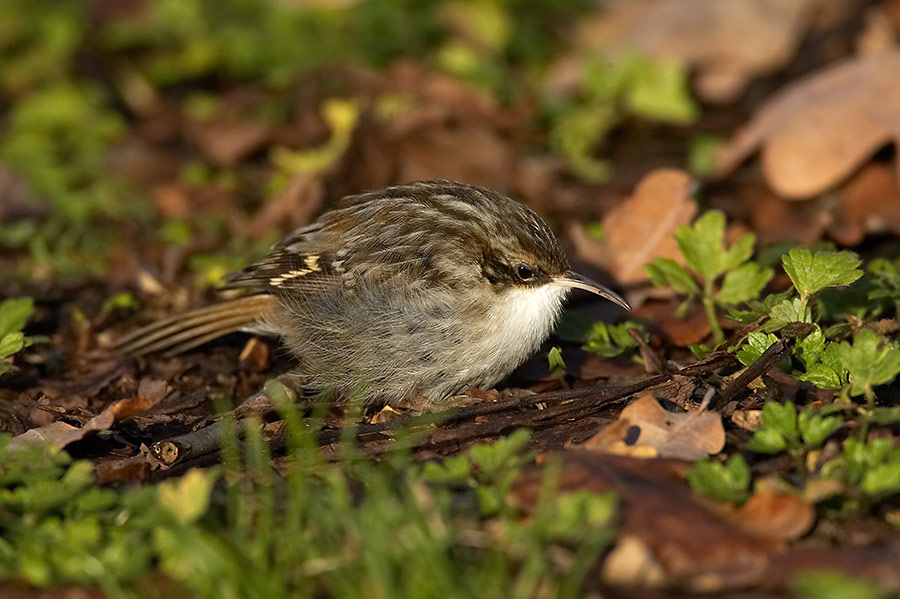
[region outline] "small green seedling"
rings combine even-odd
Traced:
[[[891,302],[896,315],[900,315],[900,263],[882,258],[876,258],[869,263],[866,269],[874,288],[869,292],[868,297],[869,301],[886,300]]]
[[[642,323],[631,320],[616,324],[607,324],[573,312],[566,312],[560,320],[555,334],[561,339],[582,344],[582,349],[604,357],[612,357],[629,355],[633,354],[638,347],[638,343],[628,331],[634,329],[646,340],[648,336]]]
[[[32,345],[33,339],[26,337],[22,331],[27,320],[35,312],[32,298],[14,298],[0,302],[0,374],[7,372],[12,368],[12,356],[24,348]]]
[[[737,352],[736,356],[743,365],[748,366],[752,364],[774,343],[779,340],[774,334],[757,331],[753,331],[747,335],[745,343]]]
[[[505,499],[522,465],[532,459],[524,449],[531,435],[526,429],[519,429],[509,436],[490,445],[476,445],[466,453],[447,458],[443,463],[428,462],[422,469],[422,476],[426,481],[465,485],[475,490],[482,513],[489,515],[498,513],[505,504]]]
[[[863,329],[856,336],[852,344],[845,342],[839,344],[837,352],[841,362],[849,374],[850,395],[854,396],[865,395],[869,409],[873,409],[875,397],[872,387],[890,382],[900,373],[900,351],[896,343],[892,343],[878,336],[875,332],[868,329]]]
[[[824,289],[847,286],[863,276],[863,271],[858,268],[861,262],[855,253],[847,251],[836,252],[832,251],[819,251],[813,252],[805,248],[794,248],[782,257],[783,266],[799,296],[789,301],[783,302],[774,307],[770,313],[771,318],[767,330],[775,330],[791,322],[813,322],[808,300]]]
[[[819,409],[809,406],[802,412],[798,413],[793,403],[789,401],[783,405],[776,402],[767,402],[762,409],[762,426],[757,429],[748,443],[748,449],[754,452],[772,454],[787,452],[794,457],[804,483],[807,475],[806,458],[809,452],[822,446],[826,440],[842,426],[843,421],[839,417],[826,415],[827,410]]]
[[[823,477],[839,480],[858,489],[869,498],[876,500],[900,493],[900,448],[894,447],[892,439],[878,439],[870,441],[861,441],[852,437],[845,441],[844,450],[841,456],[825,465],[822,471]]]
[[[671,259],[657,258],[643,268],[654,285],[671,288],[688,297],[679,309],[682,314],[693,300],[699,296],[711,328],[714,345],[720,345],[724,340],[724,334],[718,321],[716,306],[727,308],[756,298],[774,274],[772,269],[749,261],[753,253],[755,238],[754,234],[745,234],[729,247],[724,247],[725,217],[722,212],[713,210],[704,214],[691,226],[680,226],[675,236],[680,251],[684,257],[687,268],[681,266]],[[724,277],[718,286],[719,277]]]
[[[565,379],[566,365],[561,352],[561,347],[555,346],[549,350],[547,358],[548,358],[548,370],[561,380]]]
[[[743,456],[737,454],[730,457],[725,464],[706,460],[698,462],[686,473],[686,477],[694,492],[725,502],[736,503],[742,503],[750,497],[751,472]]]

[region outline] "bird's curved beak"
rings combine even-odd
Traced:
[[[554,277],[551,282],[555,285],[565,287],[585,290],[605,298],[628,310],[632,310],[627,301],[617,294],[604,286],[589,278],[570,270],[559,277]]]

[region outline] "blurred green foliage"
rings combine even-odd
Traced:
[[[608,171],[595,157],[605,135],[627,115],[671,122],[689,121],[695,110],[686,91],[684,73],[678,66],[631,55],[609,63],[598,57],[586,58],[582,82],[575,92],[553,97],[542,91],[548,66],[568,46],[568,33],[579,17],[597,8],[587,0],[564,2],[517,0],[385,0],[289,2],[262,0],[162,0],[128,3],[82,0],[55,3],[9,0],[0,13],[0,102],[6,113],[0,125],[0,161],[25,179],[38,211],[19,220],[0,224],[0,246],[28,253],[32,263],[19,269],[23,277],[103,272],[121,222],[145,226],[153,213],[148,200],[110,167],[110,158],[129,135],[129,126],[159,97],[181,106],[186,116],[199,122],[216,119],[223,91],[250,85],[286,94],[306,75],[342,62],[382,68],[405,56],[485,89],[504,100],[538,98],[544,109],[550,146],[564,156],[574,172],[596,180]],[[347,146],[346,130],[311,156],[282,149],[272,155],[273,184],[265,193],[275,193],[296,166],[294,158],[318,159],[318,168]],[[274,101],[263,116],[276,122],[285,116],[285,108]]]
[[[276,474],[259,422],[245,421],[243,444],[238,441],[236,422],[222,420],[222,467],[188,472],[185,476],[131,492],[97,487],[90,462],[74,462],[63,452],[34,446],[9,450],[9,437],[0,435],[0,576],[42,586],[68,582],[98,584],[112,596],[131,596],[141,575],[157,568],[196,597],[429,597],[504,596],[513,588],[517,596],[533,596],[537,588],[552,590],[553,596],[577,597],[584,577],[614,536],[616,504],[613,494],[557,493],[558,468],[549,464],[528,518],[506,501],[513,481],[532,456],[523,448],[530,436],[522,430],[492,445],[476,447],[443,463],[416,467],[407,455],[395,454],[378,463],[356,456],[352,447],[343,447],[340,460],[327,462],[316,441],[317,434],[299,414],[289,398],[270,384],[267,388],[286,420],[288,452]],[[549,557],[566,553],[560,562]]]

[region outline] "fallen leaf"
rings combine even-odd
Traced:
[[[762,581],[772,555],[782,550],[783,542],[748,534],[698,500],[683,480],[684,463],[658,459],[648,460],[622,456],[570,452],[562,452],[559,492],[564,493],[584,489],[597,493],[613,491],[618,495],[621,524],[618,539],[625,544],[623,548],[617,543],[610,554],[616,556],[616,569],[602,567],[600,572],[612,576],[603,582],[643,586],[649,582],[654,587],[711,591],[740,588]],[[514,484],[509,503],[528,512],[536,505],[541,492],[542,468],[536,467],[523,472]],[[649,581],[642,580],[642,572],[648,573]],[[635,574],[628,580],[623,580],[629,571]]]
[[[810,23],[810,12],[815,9],[816,0],[795,0],[788,2],[764,0],[613,0],[603,3],[604,10],[596,17],[585,19],[576,36],[575,46],[614,55],[634,51],[647,55],[680,61],[696,73],[694,85],[699,96],[709,102],[727,102],[735,100],[753,78],[775,72],[785,66],[792,58]]]
[[[731,522],[741,530],[755,537],[777,541],[786,541],[795,540],[809,531],[815,520],[815,511],[809,501],[799,496],[770,489],[764,489],[754,495],[737,509],[728,504],[722,512]]]
[[[168,387],[164,380],[144,379],[140,383],[137,397],[117,401],[109,405],[99,414],[90,419],[83,427],[79,428],[60,421],[30,430],[13,438],[10,443],[10,447],[21,448],[34,444],[48,443],[60,449],[83,438],[90,432],[109,429],[114,423],[130,418],[147,410],[162,401],[168,393]]]
[[[866,165],[852,178],[848,181],[840,196],[840,203],[827,232],[840,244],[846,246],[855,246],[862,242],[867,234],[892,233],[896,235],[900,234],[900,192],[897,187],[896,173],[883,164],[871,163]]]
[[[900,138],[900,121],[896,116],[896,106],[900,104],[900,49],[886,54],[849,59],[798,81],[763,104],[751,121],[720,149],[717,155],[717,164],[721,173],[729,173],[759,148],[765,177],[770,186],[785,199],[805,199],[821,193],[841,182],[879,149]]]
[[[658,169],[646,175],[638,184],[632,196],[621,202],[608,212],[602,223],[605,236],[602,242],[593,239],[580,227],[570,229],[570,236],[575,243],[578,256],[589,261],[599,262],[610,270],[616,279],[623,284],[648,280],[642,267],[656,257],[671,258],[683,265],[683,260],[673,236],[678,227],[691,222],[697,207],[690,197],[694,183],[689,174],[675,169]]]
[[[646,394],[624,409],[616,422],[607,427],[578,447],[588,450],[640,457],[661,457],[694,461],[721,452],[725,443],[725,435],[720,416],[714,412],[705,410],[708,400],[697,410],[679,414],[665,410],[652,395]]]

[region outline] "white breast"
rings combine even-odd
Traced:
[[[472,383],[481,386],[492,386],[531,355],[549,335],[560,314],[563,300],[568,292],[566,288],[553,285],[545,285],[537,288],[515,288],[504,292],[500,301],[494,304],[491,310],[490,324],[472,344],[470,356],[473,364],[478,364],[477,371],[468,374]]]

